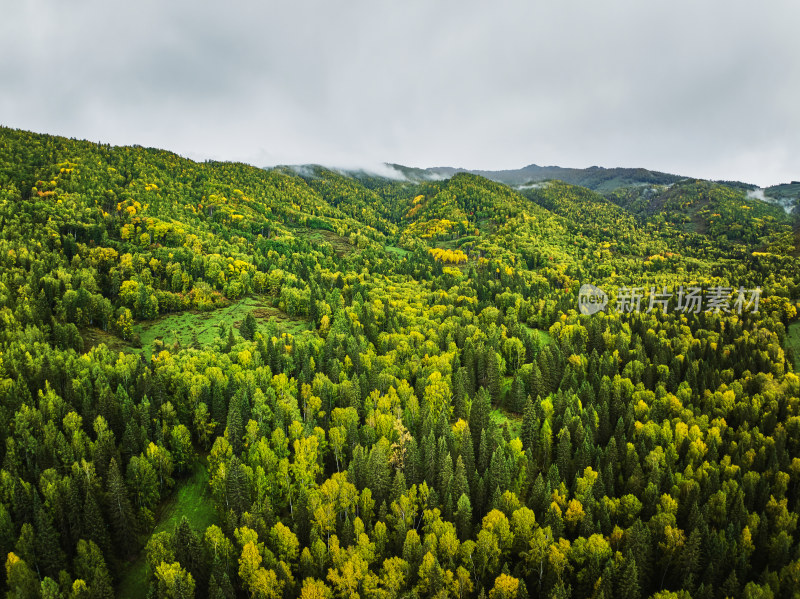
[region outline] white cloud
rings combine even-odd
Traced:
[[[384,161],[423,167],[446,165],[480,169],[517,168],[531,163],[570,166],[635,166],[715,179],[742,179],[763,185],[800,178],[800,114],[795,107],[800,91],[800,37],[796,33],[800,4],[786,0],[757,5],[739,0],[648,2],[571,0],[557,3],[410,0],[402,3],[304,1],[217,6],[185,2],[110,3],[85,0],[70,4],[39,0],[8,5],[0,28],[0,118],[5,125],[95,140],[163,147],[187,155],[265,164],[312,163],[379,168]]]

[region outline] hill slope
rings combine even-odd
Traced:
[[[718,595],[789,596],[797,589],[800,498],[800,381],[795,371],[800,266],[777,208],[743,199],[746,190],[692,181],[605,196],[583,187],[557,181],[521,190],[466,172],[441,180],[398,180],[322,169],[258,169],[235,163],[196,163],[156,149],[115,147],[0,128],[0,552],[7,560],[0,574],[10,596],[35,597],[340,597],[459,596],[648,597],[669,592],[712,599]],[[609,301],[595,315],[581,313],[578,292],[589,283]]]

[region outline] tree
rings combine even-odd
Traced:
[[[500,369],[499,358],[496,352],[491,348],[487,350],[487,385],[491,401],[495,406],[500,402],[502,387],[502,374]]]
[[[257,323],[254,316],[252,312],[248,312],[242,322],[239,328],[239,332],[244,339],[248,341],[253,341],[254,337],[257,330]]]
[[[188,599],[194,597],[195,587],[195,582],[191,575],[183,569],[179,563],[175,562],[170,563],[162,562],[155,570],[157,594],[160,599]]]
[[[122,308],[119,312],[119,315],[116,322],[116,328],[120,336],[124,339],[128,341],[132,340],[134,336],[133,325],[133,318],[130,310],[126,308]]]
[[[423,556],[419,571],[419,579],[414,591],[422,595],[434,597],[442,590],[445,585],[445,573],[432,553],[429,551]]]
[[[208,576],[208,567],[201,542],[197,535],[191,527],[187,519],[184,515],[174,530],[172,545],[175,549],[175,559],[192,577],[195,582],[203,589]]]
[[[80,540],[77,545],[77,554],[75,560],[75,573],[88,587],[88,597],[114,597],[112,580],[102,553],[99,547],[91,541]]]
[[[465,494],[461,494],[458,499],[456,512],[455,515],[456,525],[459,537],[462,542],[468,540],[472,535],[472,509],[469,497]]]
[[[127,470],[127,486],[131,491],[136,507],[143,511],[148,510],[155,505],[159,497],[159,485],[157,473],[149,461],[143,457],[133,456],[130,460]]]
[[[333,594],[331,590],[323,581],[312,578],[305,578],[300,592],[300,599],[333,599]]]
[[[20,559],[15,553],[9,552],[5,565],[6,569],[7,583],[9,590],[9,597],[15,596],[24,599],[28,598],[33,599],[39,596],[39,582],[37,577],[24,560]]]
[[[498,537],[484,527],[478,532],[474,560],[477,577],[482,580],[487,576],[497,572],[499,565],[499,561],[502,551],[500,546]]]
[[[170,434],[170,449],[174,464],[180,474],[185,472],[194,460],[194,451],[191,440],[191,434],[186,426],[182,424],[178,424],[171,429]]]
[[[501,574],[495,579],[495,583],[489,594],[489,599],[516,599],[520,584],[519,579],[510,576],[506,574]]]
[[[289,564],[296,564],[299,554],[299,548],[300,544],[295,534],[290,529],[280,522],[278,522],[273,527],[271,531],[271,538],[275,553],[277,558],[284,561]]]
[[[135,539],[137,529],[136,522],[125,485],[116,460],[112,459],[110,463],[107,486],[107,504],[116,544],[124,555],[131,547],[131,541]]]
[[[488,396],[483,388],[479,388],[471,407],[469,421],[469,427],[471,431],[475,431],[475,435],[472,436],[475,443],[474,451],[479,456],[479,446],[481,437],[488,428],[491,407]]]

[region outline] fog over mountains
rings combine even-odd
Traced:
[[[667,173],[643,168],[603,167],[574,168],[557,166],[541,166],[533,164],[517,169],[492,170],[468,169],[448,166],[420,168],[393,163],[383,163],[379,165],[359,168],[335,168],[338,172],[354,178],[367,177],[377,177],[415,182],[447,179],[458,173],[470,173],[520,189],[546,181],[559,180],[569,184],[581,186],[600,193],[609,193],[622,188],[648,186],[669,186],[680,181],[697,178],[690,176]],[[800,182],[782,183],[763,188],[751,183],[739,181],[715,181],[731,187],[746,190],[751,198],[779,205],[789,214],[800,204]],[[313,171],[312,165],[293,165],[288,168],[303,176]]]

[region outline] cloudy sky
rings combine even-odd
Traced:
[[[647,0],[473,2],[465,0],[348,0],[208,3],[201,1],[7,1],[3,2],[0,24],[0,125],[111,143],[162,147],[196,159],[242,160],[259,166],[301,163],[371,167],[385,161],[415,166],[455,166],[486,169],[518,168],[528,164],[571,166],[638,166],[704,178],[744,180],[764,185],[800,179],[800,4],[796,0],[748,1]]]

